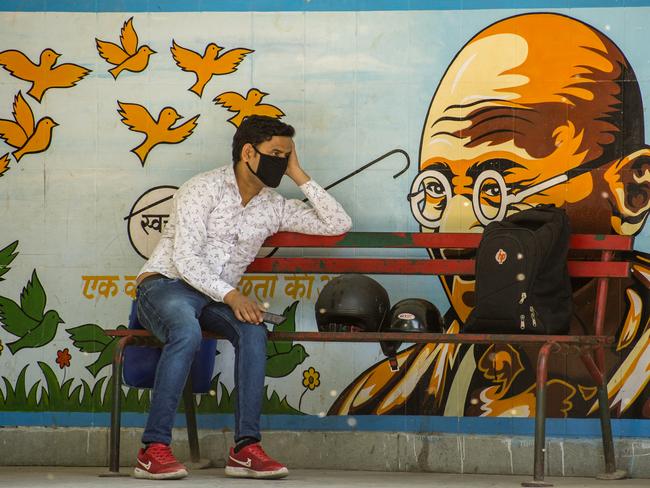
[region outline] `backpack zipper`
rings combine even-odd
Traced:
[[[522,314],[520,316],[520,329],[523,330],[525,329],[525,316],[526,315]]]
[[[519,303],[520,305],[523,304],[527,297],[526,291],[521,293],[521,299],[520,297]]]
[[[532,326],[536,328],[537,326],[536,316],[535,311],[533,306],[531,305],[529,308],[532,322]]]

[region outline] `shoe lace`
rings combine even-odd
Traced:
[[[252,454],[258,458],[261,462],[273,461],[265,452],[259,443],[257,443],[250,446],[249,449],[251,453]]]
[[[147,453],[151,455],[158,463],[163,464],[169,464],[177,462],[176,458],[173,454],[171,449],[168,445],[162,444],[153,444],[147,449]]]

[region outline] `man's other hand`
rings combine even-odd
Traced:
[[[292,149],[289,158],[287,169],[284,173],[288,176],[299,186],[305,183],[311,179],[304,171],[301,167],[298,158],[294,140],[291,141]]]
[[[237,319],[241,321],[253,324],[258,324],[262,323],[263,317],[262,313],[264,310],[257,302],[244,295],[236,289],[235,289],[226,294],[223,301],[232,309]]]

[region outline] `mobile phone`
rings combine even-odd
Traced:
[[[264,312],[263,315],[263,321],[266,322],[270,323],[274,325],[278,325],[286,320],[286,317],[282,315],[276,314],[269,312]]]

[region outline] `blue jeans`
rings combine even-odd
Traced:
[[[147,280],[138,286],[137,301],[137,315],[142,326],[154,334],[164,345],[156,371],[151,400],[151,407],[142,439],[143,443],[159,442],[170,445],[175,416],[195,353],[200,347],[202,329],[225,336],[235,347],[235,385],[236,389],[235,430],[235,441],[245,437],[261,438],[259,428],[265,377],[267,331],[263,325],[255,325],[239,321],[229,306],[220,302],[215,302],[180,279],[159,278]]]

